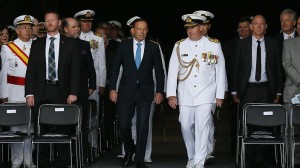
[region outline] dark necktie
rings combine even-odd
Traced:
[[[255,78],[257,82],[259,82],[261,78],[261,49],[260,45],[261,41],[257,40],[257,51],[256,66],[256,71]]]
[[[49,80],[54,80],[56,77],[55,59],[55,53],[54,44],[54,40],[57,38],[53,37],[50,37],[51,42],[49,47],[48,60],[48,76]]]
[[[137,69],[139,68],[141,61],[141,45],[143,44],[140,43],[135,44],[137,45],[136,53],[135,60],[136,65]]]

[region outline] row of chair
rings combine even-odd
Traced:
[[[2,130],[0,133],[0,144],[23,143],[25,139],[30,138],[32,143],[37,145],[37,166],[38,168],[39,154],[39,144],[53,144],[57,144],[62,143],[69,144],[70,148],[70,163],[71,167],[73,166],[72,153],[72,142],[75,141],[76,153],[76,161],[77,167],[81,167],[82,163],[82,147],[81,140],[82,142],[81,130],[81,109],[78,105],[72,104],[45,104],[40,106],[38,115],[37,132],[34,136],[30,131],[32,121],[32,117],[31,108],[24,104],[0,104],[0,127],[7,127],[21,125],[28,125],[28,129],[27,133],[14,132],[10,131],[6,131]],[[61,126],[66,125],[74,126],[75,132],[68,134],[58,134],[53,132],[49,133],[44,133],[44,127],[53,126]]]
[[[249,103],[244,105],[243,109],[243,113],[242,122],[238,121],[237,144],[237,151],[236,160],[238,165],[240,156],[241,168],[245,168],[245,157],[246,145],[273,145],[275,150],[275,158],[276,164],[278,163],[277,150],[277,146],[279,146],[280,162],[282,168],[286,167],[294,167],[294,156],[295,146],[300,144],[300,140],[295,132],[295,126],[300,124],[300,105],[294,105],[289,112],[286,107],[282,105],[278,104]],[[250,132],[248,127],[262,128],[262,130],[267,127],[272,128],[272,131],[255,131]]]

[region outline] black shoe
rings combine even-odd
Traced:
[[[128,155],[127,153],[123,159],[122,167],[123,165],[123,167],[127,167],[133,164],[133,160],[132,159],[133,153],[128,153]]]
[[[144,162],[137,162],[136,164],[136,168],[148,168],[150,167],[146,166]]]

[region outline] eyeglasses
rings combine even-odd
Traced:
[[[26,29],[31,30],[32,28],[32,26],[19,26],[18,29]]]

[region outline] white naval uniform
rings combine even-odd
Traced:
[[[152,101],[151,106],[149,118],[149,128],[147,141],[145,155],[144,159],[145,161],[149,161],[153,159],[151,159],[152,149],[152,139],[153,117],[155,110],[155,103],[156,102]],[[137,135],[136,134],[136,113],[135,113],[132,119],[132,124],[131,128],[132,132],[132,139],[134,140],[134,144],[136,144]],[[164,92],[166,92],[167,76],[165,62],[164,56],[161,48],[159,44],[158,44],[159,46],[162,62],[165,77],[164,84],[165,84],[164,88]],[[121,66],[120,71],[117,84],[117,90],[118,88],[121,77],[122,71],[123,73],[123,69]],[[156,86],[156,82],[155,71],[153,68],[153,76],[154,86]],[[122,155],[124,158],[125,154],[124,145],[122,142]],[[155,87],[154,87],[155,89],[157,88]],[[154,93],[156,92],[155,90]]]
[[[19,102],[24,103],[26,102],[25,93],[25,85],[19,85],[8,83],[7,79],[9,75],[10,76],[25,78],[27,67],[12,51],[7,45],[3,45],[1,51],[2,65],[2,69],[0,73],[0,98],[8,98],[8,102]],[[24,157],[25,165],[30,165],[31,157],[31,143],[29,138],[25,141],[24,152],[23,156],[23,144],[11,144],[11,159],[13,165],[21,165]],[[13,41],[28,57],[29,55],[32,42],[31,38],[28,42],[22,42],[19,38]],[[18,126],[10,127],[11,131],[20,131],[27,134],[27,124],[22,126]]]
[[[178,51],[177,48],[178,44],[175,45],[170,59],[167,84],[167,97],[173,96],[177,97],[180,113],[179,120],[181,124],[181,129],[187,150],[189,160],[194,160],[195,165],[199,163],[203,165],[208,152],[209,125],[213,122],[211,111],[215,110],[216,104],[216,98],[220,99],[224,99],[224,96],[226,84],[226,79],[225,62],[220,43],[213,41],[206,37],[202,37],[199,41],[193,41],[188,38],[180,42]],[[179,56],[182,61],[189,62],[195,58],[197,61],[192,68],[189,77],[183,81],[178,81],[178,78],[182,79],[186,77],[191,67],[187,69],[181,66],[176,52],[179,51]],[[206,62],[201,59],[203,55],[208,53],[218,56],[218,63],[210,63]]]

